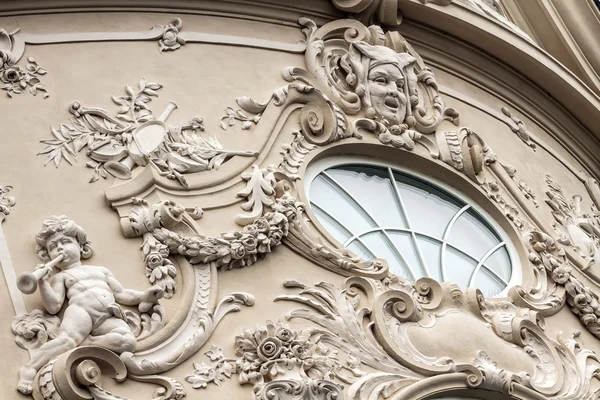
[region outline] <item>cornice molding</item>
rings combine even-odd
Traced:
[[[469,42],[448,38],[444,26],[441,31],[423,25],[414,20],[406,19],[398,29],[411,43],[428,64],[461,78],[497,97],[536,123],[562,145],[594,175],[600,175],[598,152],[600,132],[598,126],[593,124],[594,118],[600,118],[600,99],[576,77],[545,52],[548,64],[540,70],[539,75],[543,75],[543,69],[552,74],[552,64],[558,66],[575,81],[579,83],[579,89],[560,78],[540,82],[533,79],[517,66],[511,65],[532,56],[517,52],[511,57],[498,58],[489,52],[484,52],[474,44],[484,41],[473,39]],[[585,90],[592,102],[588,102],[588,111],[575,110],[572,99],[576,99],[580,103],[586,101],[580,90]],[[565,87],[562,93],[556,93],[552,85]],[[580,118],[577,114],[584,114],[584,119]],[[482,22],[491,23],[483,18]],[[534,45],[528,44],[533,50]]]
[[[400,5],[405,21],[409,20],[427,25],[435,25],[435,29],[455,37],[474,46],[518,71],[554,98],[558,100],[565,109],[579,120],[595,137],[596,142],[600,136],[600,127],[596,122],[600,117],[600,98],[574,74],[544,50],[527,40],[465,6],[454,3],[447,6],[440,6],[433,4],[423,5],[421,1],[413,0],[401,0]]]
[[[296,26],[298,17],[303,16],[310,18],[320,25],[334,19],[342,18],[346,15],[334,7],[330,1],[316,0],[311,0],[299,2],[292,0],[222,0],[218,1],[210,0],[173,0],[166,3],[161,0],[46,0],[42,2],[35,0],[0,0],[0,16],[72,12],[90,12],[125,11],[148,12],[175,12],[179,14],[195,14],[218,15],[257,20],[265,20],[271,23]]]

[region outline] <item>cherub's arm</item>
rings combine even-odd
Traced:
[[[49,278],[50,272],[39,280],[39,288],[43,304],[48,313],[53,314],[57,314],[62,307],[66,296],[66,289],[64,279],[64,274],[59,272],[50,279]]]
[[[137,305],[144,302],[157,303],[159,298],[163,297],[163,290],[158,286],[154,286],[144,292],[131,289],[125,289],[121,284],[108,269],[105,269],[105,273],[107,278],[107,282],[117,302],[124,305]]]

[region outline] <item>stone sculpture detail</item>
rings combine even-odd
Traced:
[[[155,376],[143,377],[128,375],[127,370],[121,359],[113,352],[99,347],[83,346],[66,353],[52,360],[41,369],[38,378],[38,392],[34,392],[34,398],[42,400],[130,400],[105,390],[101,385],[103,377],[109,377],[121,383],[128,377],[133,380],[161,386],[154,392],[152,400],[181,400],[186,394],[181,383],[171,378],[162,376]]]
[[[45,86],[41,84],[40,77],[48,73],[46,70],[38,65],[36,60],[32,57],[28,57],[25,68],[17,65],[18,59],[13,53],[14,44],[11,35],[5,30],[0,27],[0,76],[1,88],[5,91],[7,96],[11,98],[15,95],[21,94],[28,90],[34,96],[39,92],[43,92],[46,99],[49,95]]]
[[[169,268],[171,261],[166,261],[169,255],[183,256],[194,269],[196,293],[187,291],[187,297],[183,301],[188,301],[190,318],[179,322],[183,327],[180,331],[184,339],[178,338],[185,344],[176,346],[170,346],[157,353],[148,350],[141,356],[129,353],[121,355],[128,370],[136,375],[147,375],[162,372],[177,366],[191,356],[204,345],[221,319],[229,312],[238,311],[241,304],[252,306],[254,297],[246,293],[233,293],[215,304],[212,283],[218,269],[240,268],[252,265],[272,251],[289,233],[290,226],[298,216],[298,209],[302,206],[288,193],[283,193],[264,213],[241,231],[235,231],[224,235],[220,238],[208,237],[172,228],[184,221],[186,209],[169,200],[151,206],[145,201],[134,199],[134,208],[126,220],[122,220],[125,235],[129,237],[144,237],[143,251],[147,264],[150,253],[155,255],[156,263]],[[169,279],[157,282],[166,285],[169,294],[176,290],[174,281]],[[194,209],[196,215],[200,214]]]
[[[592,204],[592,214],[584,214],[581,206],[582,198],[580,195],[573,195],[572,201],[568,201],[560,185],[550,176],[546,174],[546,182],[549,189],[546,193],[547,197],[546,202],[552,209],[552,213],[556,221],[554,225],[557,234],[559,235],[558,242],[565,245],[573,246],[588,263],[588,267],[596,263],[596,259],[600,254],[600,214],[594,204]]]
[[[367,28],[361,24],[346,21],[342,24],[329,24],[317,29],[313,21],[300,19],[307,35],[306,63],[309,71],[293,68],[285,72],[290,80],[297,80],[315,85],[325,92],[348,115],[363,115],[367,118],[355,119],[353,127],[355,134],[370,132],[376,135],[382,142],[409,149],[414,148],[414,142],[420,140],[430,146],[428,139],[422,135],[432,133],[445,118],[458,123],[457,111],[446,107],[440,95],[433,74],[416,53],[397,32],[384,33],[380,27],[374,25]],[[343,42],[336,40],[338,34],[348,32]]]
[[[172,23],[165,26],[162,36],[158,43],[159,43],[159,50],[161,53],[165,51],[173,51],[178,49],[187,42],[185,39],[179,35],[179,32],[183,26],[183,21],[179,18],[175,18]]]
[[[287,318],[300,318],[316,324],[317,328],[295,331],[280,322],[267,322],[267,326],[247,329],[235,338],[236,359],[225,358],[221,349],[215,346],[206,354],[215,364],[194,364],[195,373],[185,378],[196,388],[204,388],[210,382],[219,385],[234,374],[238,374],[239,382],[254,384],[254,399],[272,398],[266,393],[274,393],[273,388],[296,398],[309,399],[330,399],[317,389],[311,396],[305,394],[306,388],[328,387],[332,393],[342,393],[337,381],[350,384],[347,393],[348,399],[380,398],[420,398],[427,393],[429,380],[437,387],[452,388],[478,388],[529,399],[538,398],[539,394],[565,400],[574,398],[593,399],[596,394],[590,387],[591,371],[600,371],[600,362],[594,353],[584,349],[573,339],[553,341],[545,334],[542,314],[506,302],[485,300],[479,291],[471,289],[464,292],[455,285],[448,283],[440,284],[428,278],[422,279],[414,284],[395,278],[381,281],[355,277],[347,280],[342,289],[323,281],[312,288],[295,281],[287,281],[284,286],[299,289],[301,293],[278,296],[274,301],[290,301],[302,304],[305,308],[292,311]],[[478,350],[469,363],[460,364],[447,357],[425,356],[411,340],[408,329],[431,329],[441,320],[455,314],[467,315],[494,335],[516,347],[530,359],[535,374],[502,368],[483,350]]]
[[[52,359],[80,345],[90,345],[99,346],[118,353],[135,350],[136,339],[127,321],[127,314],[119,305],[137,305],[140,313],[153,312],[164,291],[157,285],[143,292],[124,288],[106,267],[83,265],[80,260],[89,258],[92,254],[91,245],[84,230],[65,216],[53,216],[43,221],[42,229],[36,234],[36,251],[40,259],[45,262],[52,261],[59,271],[52,275],[52,267],[47,264],[39,266],[39,289],[45,310],[53,315],[59,312],[66,300],[68,302],[58,331],[55,337],[44,343],[38,338],[37,343],[41,344],[28,364],[20,369],[18,390],[25,394],[31,393],[33,380],[37,372]],[[18,329],[19,322],[28,317],[17,316],[17,328],[15,332],[25,338],[38,329],[29,326],[24,329]],[[29,316],[28,326],[36,319],[43,319],[39,311]]]
[[[8,193],[12,190],[12,186],[0,186],[0,223],[5,219],[7,215],[11,212],[12,208],[16,203],[16,199]]]
[[[507,117],[509,117],[516,126],[516,127],[511,126],[511,129],[521,140],[535,151],[536,149],[536,144],[533,142],[529,132],[525,124],[518,118],[512,115],[511,111],[506,107],[502,107],[501,110]]]
[[[132,205],[124,212],[119,208],[124,235],[141,238],[145,273],[153,287],[144,293],[122,289],[107,269],[77,264],[92,253],[82,228],[61,216],[47,221],[38,244],[41,257],[50,259],[62,270],[48,283],[48,265],[37,270],[45,309],[16,317],[12,326],[18,346],[34,351],[32,361],[21,370],[20,391],[40,390],[44,399],[121,398],[99,387],[99,362],[108,363],[116,380],[130,378],[163,386],[157,399],[180,399],[184,393],[180,383],[153,375],[176,367],[199,351],[208,341],[218,323],[228,313],[253,304],[253,295],[234,292],[217,302],[216,287],[217,271],[252,266],[282,243],[322,267],[350,277],[341,288],[325,282],[312,287],[290,280],[284,285],[300,292],[279,296],[276,301],[293,301],[306,307],[288,315],[314,323],[318,327],[295,331],[280,321],[246,330],[235,338],[235,358],[227,358],[216,345],[204,353],[213,364],[197,363],[186,380],[195,388],[221,384],[236,373],[240,382],[254,385],[254,398],[343,399],[342,383],[349,384],[347,398],[403,398],[423,390],[434,380],[459,388],[479,388],[527,398],[551,397],[559,400],[593,398],[598,393],[590,393],[590,378],[600,372],[595,354],[582,348],[574,339],[550,339],[544,331],[543,316],[557,312],[566,303],[592,333],[600,338],[598,297],[575,276],[563,249],[506,198],[536,202],[534,191],[517,176],[515,168],[502,162],[478,134],[465,127],[443,132],[441,125],[458,124],[458,113],[444,104],[433,74],[401,35],[355,21],[336,21],[318,28],[312,21],[301,19],[306,37],[306,69],[286,68],[284,78],[290,83],[275,91],[265,104],[243,96],[236,101],[242,110],[227,109],[221,128],[240,122],[242,129],[254,129],[257,137],[267,138],[260,151],[265,155],[291,114],[301,129],[291,132],[279,164],[245,166],[235,173],[248,183],[238,194],[245,212],[235,219],[242,229],[213,238],[199,234],[193,221],[203,215],[200,208],[186,208],[170,200],[153,204],[141,198],[111,203],[114,208]],[[366,261],[322,241],[297,196],[296,185],[305,158],[315,149],[343,140],[356,143],[360,139],[411,151],[418,144],[472,180],[493,199],[524,236],[534,273],[535,286],[511,289],[509,300],[485,300],[480,293],[425,279],[412,283],[390,276],[384,260]],[[47,163],[69,162],[86,147],[93,182],[109,175],[128,180],[136,166],[148,166],[160,176],[179,182],[184,189],[199,189],[195,182],[189,186],[185,176],[218,167],[233,156],[255,157],[257,152],[224,150],[215,137],[206,134],[201,117],[185,125],[171,127],[164,122],[176,106],[172,102],[157,120],[148,107],[162,85],[141,80],[137,89],[126,85],[126,94],[112,99],[120,107],[114,116],[103,109],[85,107],[75,101],[70,108],[74,121],[52,129],[53,139],[43,141]],[[468,362],[459,362],[445,354],[425,355],[409,336],[409,329],[428,329],[455,314],[464,315],[530,358],[533,374],[504,368],[482,348],[470,355]],[[577,201],[570,206],[556,183],[549,181],[548,203],[566,233],[558,242],[575,245],[591,261],[595,255],[597,218],[581,214]],[[333,0],[339,8],[381,21],[400,17],[396,0],[355,1]],[[180,18],[171,25],[151,30],[162,51],[173,51],[200,34],[184,35]],[[164,314],[157,298],[171,298],[177,291],[176,278],[179,273],[187,280],[181,298],[182,310],[162,330]],[[534,150],[536,146],[523,123],[503,109],[517,128],[512,130]],[[0,219],[5,216],[14,202],[0,186]],[[70,301],[60,326],[56,315],[65,299]],[[139,305],[137,313],[119,308],[117,302]],[[91,323],[73,327],[72,313]],[[32,72],[43,74],[32,60]],[[96,298],[87,295],[92,284]],[[12,57],[4,51],[2,60]]]
[[[303,379],[332,379],[335,371],[341,368],[336,352],[321,343],[317,345],[309,340],[312,335],[311,330],[295,331],[281,321],[273,322],[268,320],[265,327],[257,326],[252,329],[247,329],[241,334],[235,337],[235,353],[238,359],[225,359],[222,349],[214,346],[205,354],[215,363],[211,365],[204,363],[194,363],[194,374],[186,376],[186,380],[195,388],[205,388],[209,382],[219,385],[226,379],[237,373],[240,384],[249,384],[261,386],[266,382],[283,379],[290,375],[297,376]]]
[[[187,125],[169,126],[164,122],[177,107],[174,103],[170,103],[158,119],[154,117],[148,105],[162,87],[160,84],[141,79],[137,90],[127,84],[124,96],[113,96],[111,100],[120,106],[114,118],[104,109],[86,107],[77,102],[73,102],[69,109],[75,118],[70,124],[60,124],[60,127],[50,129],[54,138],[42,141],[46,146],[37,154],[46,155],[45,164],[53,162],[57,168],[63,159],[72,165],[77,154],[87,147],[87,155],[91,160],[86,163],[87,167],[94,170],[90,182],[95,182],[101,177],[105,179],[110,175],[120,179],[130,179],[132,171],[136,166],[150,165],[158,170],[160,175],[178,181],[183,187],[187,188],[186,174],[219,168],[225,161],[235,156],[252,157],[258,154],[251,151],[226,151],[215,137],[206,133],[202,118],[194,117]]]

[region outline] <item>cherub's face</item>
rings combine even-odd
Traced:
[[[372,106],[380,117],[384,118],[391,124],[399,124],[403,123],[406,115],[406,97],[404,93],[405,77],[401,70],[393,64],[383,64],[370,69],[368,76],[368,87],[370,94]]]
[[[57,232],[49,237],[46,242],[46,248],[51,259],[55,259],[59,254],[64,254],[65,258],[63,260],[58,266],[61,267],[65,267],[79,262],[81,258],[81,251],[80,246],[76,239],[73,237],[65,235],[61,232]]]

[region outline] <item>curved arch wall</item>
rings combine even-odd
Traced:
[[[271,398],[426,399],[447,396],[530,399],[589,399],[598,390],[599,310],[600,165],[599,108],[593,47],[579,31],[598,29],[582,10],[538,1],[524,9],[512,1],[447,0],[301,1],[72,2],[51,0],[43,3],[5,1],[0,7],[0,66],[2,125],[0,136],[0,242],[2,343],[11,362],[1,365],[0,386],[5,396],[40,399],[181,399],[183,395],[264,399]],[[352,163],[366,160],[410,172],[440,186],[486,216],[509,250],[514,275],[499,296],[426,277],[414,281],[395,275],[391,260],[361,256],[344,247],[311,206],[310,180],[336,160]],[[461,235],[476,242],[481,231],[462,228]],[[540,30],[547,18],[555,33]]]

